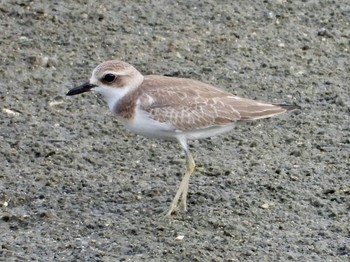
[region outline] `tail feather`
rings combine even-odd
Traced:
[[[267,118],[271,117],[290,111],[297,109],[298,107],[294,105],[284,104],[265,104],[257,102],[257,103],[252,106],[248,108],[241,108],[240,110],[236,110],[241,114],[241,119],[239,120],[251,120]]]
[[[299,107],[295,105],[285,104],[273,104],[280,107],[286,110],[287,111],[292,111],[298,109],[299,109]]]

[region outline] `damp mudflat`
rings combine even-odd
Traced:
[[[41,3],[37,1],[3,1],[1,8],[0,85],[0,261],[286,261],[347,261],[350,255],[350,240],[349,207],[350,199],[349,154],[350,150],[349,43],[349,27],[350,19],[347,0],[333,2],[301,1],[234,1],[139,1],[132,3],[128,1],[73,1]],[[300,109],[271,119],[236,124],[232,131],[224,135],[189,143],[198,168],[191,178],[187,213],[180,213],[169,219],[164,217],[178,186],[185,168],[185,157],[180,147],[175,143],[144,138],[126,132],[111,115],[106,104],[97,96],[91,93],[70,97],[64,96],[69,89],[89,79],[93,68],[101,61],[118,59],[131,63],[144,74],[158,74],[191,78],[215,85],[240,96],[276,103],[285,102],[299,105]]]

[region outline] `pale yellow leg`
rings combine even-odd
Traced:
[[[190,152],[186,147],[185,151],[186,155],[186,171],[184,176],[183,177],[177,192],[171,204],[170,209],[167,213],[166,216],[171,216],[171,214],[177,210],[179,206],[179,201],[181,196],[181,200],[180,205],[183,211],[187,211],[187,197],[190,177],[193,172],[195,167],[195,163],[191,153]]]

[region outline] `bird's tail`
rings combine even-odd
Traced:
[[[286,110],[287,111],[292,111],[298,109],[299,109],[299,107],[295,105],[285,104],[273,104],[280,107]]]

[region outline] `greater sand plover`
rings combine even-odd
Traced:
[[[295,106],[284,104],[273,104],[242,98],[208,84],[195,80],[155,75],[143,75],[131,65],[121,61],[114,60],[101,63],[95,68],[89,81],[69,91],[68,96],[80,94],[91,90],[102,95],[103,99],[107,102],[110,110],[117,119],[121,123],[130,131],[143,136],[161,139],[177,140],[185,151],[187,168],[167,215],[174,213],[179,207],[186,212],[187,206],[187,196],[190,177],[194,170],[195,163],[188,147],[188,140],[206,138],[226,132],[232,129],[236,121],[261,119],[271,117],[295,109]]]

